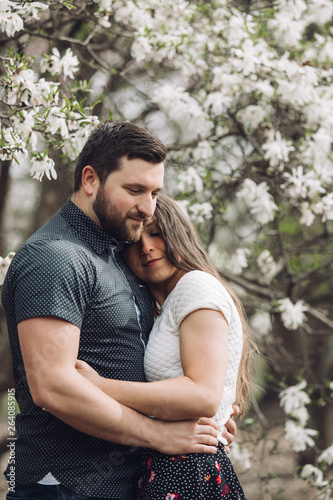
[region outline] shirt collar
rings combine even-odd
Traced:
[[[80,209],[69,199],[61,209],[61,214],[65,219],[81,236],[85,241],[97,254],[101,254],[110,247],[119,249],[123,245],[118,243],[118,242],[108,235]]]

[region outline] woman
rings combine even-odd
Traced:
[[[153,299],[157,317],[145,353],[145,371],[148,383],[142,383],[103,379],[93,370],[80,361],[77,368],[105,392],[118,401],[147,415],[168,420],[192,419],[215,416],[220,430],[220,442],[216,455],[196,454],[171,457],[152,450],[145,451],[141,468],[138,472],[135,498],[147,500],[168,499],[190,500],[203,499],[245,499],[244,493],[223,446],[222,429],[233,411],[232,404],[236,401],[243,415],[246,409],[249,396],[249,354],[252,341],[241,304],[234,293],[213,267],[201,245],[195,229],[176,203],[165,194],[159,194],[154,219],[146,226],[140,241],[129,246],[123,253],[127,265],[148,288]]]

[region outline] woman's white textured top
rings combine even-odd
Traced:
[[[179,327],[184,318],[191,313],[199,309],[211,309],[219,311],[223,314],[228,324],[228,355],[227,368],[221,404],[215,417],[221,431],[232,412],[232,405],[235,401],[237,379],[243,344],[242,324],[236,307],[231,297],[225,288],[216,278],[209,274],[201,271],[192,271],[185,274],[179,281],[162,306],[160,315],[156,320],[150,335],[145,354],[144,364],[146,377],[148,382],[177,377],[184,375],[181,362],[179,339]],[[201,337],[203,342],[210,341],[205,336],[204,330]]]

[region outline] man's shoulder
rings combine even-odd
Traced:
[[[63,248],[63,249],[68,251],[76,249],[78,250],[88,248],[84,240],[74,226],[68,223],[66,219],[62,215],[60,212],[51,217],[47,223],[30,236],[22,246],[19,251],[24,251],[28,248],[35,248],[46,249],[52,251],[52,247],[59,250]]]
[[[30,268],[42,265],[47,265],[53,261],[57,261],[65,269],[66,263],[72,266],[80,260],[84,260],[85,265],[90,259],[91,251],[80,237],[73,227],[69,225],[59,212],[54,216],[41,228],[32,235],[21,247],[15,255],[11,264],[12,270],[24,267]]]
[[[71,240],[75,241],[76,237],[75,232],[61,214],[61,212],[59,212],[52,216],[43,226],[30,236],[22,246],[22,248],[31,244],[39,243],[41,244],[50,244],[52,241]]]

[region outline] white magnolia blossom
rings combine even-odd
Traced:
[[[0,27],[2,32],[5,32],[8,37],[14,36],[15,33],[22,30],[24,25],[23,19],[16,13],[14,12],[10,13],[6,12],[1,12],[0,10]]]
[[[287,14],[294,19],[300,19],[305,16],[304,15],[308,8],[306,2],[303,0],[294,0],[291,2],[288,0],[278,0],[278,2],[279,10],[284,13]]]
[[[13,123],[17,132],[18,136],[26,143],[28,143],[32,151],[36,151],[38,139],[37,134],[33,129],[35,124],[34,115],[35,114],[33,110],[28,111],[23,109],[21,112],[21,117],[15,116],[13,118]]]
[[[38,82],[35,84],[34,88],[31,93],[31,100],[33,105],[38,106],[46,106],[46,105],[50,106],[58,103],[59,97],[58,93],[59,91],[59,83],[50,82],[41,77]]]
[[[294,2],[289,2],[279,1],[279,12],[277,12],[274,18],[269,20],[268,25],[281,46],[293,48],[297,47],[302,38],[303,32],[306,25],[306,20],[304,17],[304,13],[307,8],[305,2],[299,0]]]
[[[313,207],[307,202],[302,202],[300,206],[301,217],[300,218],[300,223],[305,225],[310,226],[314,223],[315,217],[315,215],[313,211]]]
[[[2,285],[6,275],[8,269],[13,257],[16,254],[13,252],[11,252],[4,258],[0,256],[0,286]]]
[[[27,156],[28,152],[26,148],[26,144],[24,140],[18,133],[14,131],[12,127],[2,130],[3,138],[5,142],[5,146],[0,148],[0,158],[2,161],[15,159],[17,162],[22,156]]]
[[[100,123],[98,117],[95,115],[85,118],[81,118],[76,121],[77,116],[69,115],[72,120],[72,129],[78,128],[75,132],[65,138],[64,142],[62,146],[62,152],[69,157],[70,161],[75,161],[78,155],[82,149],[88,138],[90,134],[99,123]]]
[[[152,24],[151,17],[148,12],[145,11],[145,9],[140,9],[136,2],[123,2],[123,0],[114,1],[115,21],[123,25],[129,26],[133,26],[137,23],[141,27],[146,27],[150,29],[152,28]]]
[[[292,448],[295,452],[305,451],[307,447],[313,447],[315,444],[313,437],[318,435],[318,431],[313,429],[307,429],[291,420],[287,420],[285,426],[285,438],[291,442]]]
[[[187,122],[187,131],[191,131],[194,137],[198,135],[205,136],[211,126],[207,116],[199,104],[183,87],[169,83],[165,83],[152,92],[152,100],[170,119],[180,123]]]
[[[218,117],[226,113],[228,108],[232,103],[232,96],[228,95],[225,89],[218,92],[213,92],[208,95],[204,105],[206,110],[211,113],[214,117]]]
[[[98,20],[99,25],[103,26],[105,28],[109,28],[111,25],[111,21],[110,23],[109,18],[113,11],[113,5],[112,7],[113,0],[94,0],[98,7],[97,11],[94,13],[96,17]]]
[[[280,402],[280,406],[283,407],[286,414],[289,415],[294,411],[299,409],[310,403],[310,399],[307,393],[303,391],[307,384],[307,383],[304,379],[298,384],[285,389],[279,394]]]
[[[47,117],[47,131],[53,134],[60,133],[63,138],[68,137],[67,117],[65,113],[61,109],[61,108],[57,106],[53,106],[50,110]]]
[[[72,132],[73,131],[77,130],[80,126],[80,122],[82,121],[82,117],[79,113],[72,111],[67,114],[67,124],[68,130]]]
[[[112,8],[113,0],[93,0],[97,3],[98,7],[98,10],[110,14],[112,13]]]
[[[57,180],[57,175],[56,171],[54,167],[54,161],[46,155],[41,156],[36,156],[31,159],[31,174],[34,179],[41,181],[44,175],[50,180],[52,178]]]
[[[289,158],[289,152],[294,151],[294,147],[290,141],[282,139],[280,131],[276,131],[274,135],[271,134],[270,140],[263,144],[262,149],[265,151],[264,156],[269,162],[270,166],[276,167],[282,162],[288,162]]]
[[[295,330],[301,326],[302,326],[306,319],[304,312],[307,311],[307,307],[304,302],[300,300],[293,304],[289,298],[287,298],[278,300],[278,309],[281,313],[281,319],[283,323],[286,328],[291,330]]]
[[[309,412],[305,406],[299,406],[301,407],[292,409],[289,416],[293,418],[294,420],[298,421],[301,426],[305,427],[310,417]]]
[[[181,172],[178,176],[178,187],[181,192],[191,192],[193,191],[197,193],[202,193],[204,185],[200,173],[204,173],[198,169],[193,168],[195,167],[190,167],[186,170]]]
[[[192,150],[193,158],[198,162],[208,160],[213,157],[213,151],[211,145],[208,141],[202,141],[198,143],[198,145]]]
[[[264,249],[260,254],[257,259],[257,264],[260,271],[262,275],[261,278],[261,282],[270,283],[279,270],[279,267],[268,249]]]
[[[206,202],[202,203],[196,203],[191,205],[188,209],[189,214],[192,221],[195,223],[199,224],[211,218],[212,216],[212,212],[213,208],[211,204],[209,202]]]
[[[333,491],[330,486],[329,483],[328,485],[319,489],[318,490],[317,496],[319,500],[330,500],[332,499]]]
[[[333,192],[332,192],[321,198],[322,199],[313,205],[313,210],[315,214],[318,214],[322,216],[322,221],[325,222],[329,220],[333,220]]]
[[[292,173],[285,172],[283,176],[287,178],[287,182],[280,187],[287,188],[291,199],[308,198],[312,199],[320,193],[325,193],[325,189],[321,185],[321,180],[317,178],[316,173],[312,170],[305,172],[304,167],[300,165],[296,168],[292,168]]]
[[[285,53],[281,58],[276,67],[282,72],[286,74],[287,78],[277,77],[278,87],[278,95],[282,102],[293,102],[296,109],[298,108],[301,110],[305,104],[308,104],[316,99],[316,87],[318,83],[318,76],[316,70],[309,66],[305,66],[301,65],[295,61],[290,60],[289,53]]]
[[[317,1],[309,3],[309,9],[307,15],[308,22],[312,22],[321,25],[327,23],[333,16],[333,3],[329,0],[317,0]]]
[[[251,464],[250,455],[247,449],[243,448],[244,447],[241,448],[237,442],[234,442],[230,450],[229,454],[230,458],[235,465],[241,470],[245,471],[250,469],[251,468]]]
[[[324,185],[331,182],[333,178],[332,163],[330,159],[330,155],[332,140],[330,131],[323,127],[320,127],[316,133],[310,139],[308,138],[303,142],[300,148],[300,157],[303,164],[311,168],[317,174],[318,178]]]
[[[243,270],[244,269],[248,267],[248,261],[247,259],[250,253],[249,249],[247,248],[237,248],[234,253],[230,259],[228,264],[228,268],[234,273],[237,274],[241,274]]]
[[[248,178],[244,182],[241,189],[238,192],[236,196],[244,202],[249,208],[251,214],[259,224],[265,224],[274,219],[274,213],[278,208],[268,191],[268,186],[266,182],[263,182],[257,185],[255,182]]]
[[[313,480],[311,481],[314,486],[322,487],[327,485],[329,481],[324,481],[323,478],[323,471],[316,467],[311,464],[306,464],[303,468],[301,472],[301,477],[305,479],[309,479]]]
[[[250,324],[256,338],[260,339],[266,336],[270,333],[272,329],[272,325],[271,316],[269,312],[263,311],[256,311],[249,319]]]
[[[152,100],[164,111],[168,114],[172,112],[174,107],[179,108],[185,109],[190,95],[186,92],[184,87],[176,86],[170,83],[166,83],[160,87],[156,89],[153,93]]]
[[[41,2],[35,1],[28,1],[26,2],[19,2],[19,5],[16,6],[17,10],[17,12],[25,17],[31,17],[35,19],[39,19],[39,15],[41,11],[46,10],[48,9],[48,5]]]
[[[316,59],[317,61],[322,63],[328,61],[332,61],[333,55],[333,41],[320,35],[320,34],[316,33],[314,37],[316,41],[312,45],[306,52],[307,57],[312,59]]]
[[[257,129],[259,125],[263,122],[269,113],[268,107],[264,106],[250,105],[245,108],[241,110],[237,113],[237,117],[243,124],[248,132],[251,133],[252,131]]]
[[[29,104],[30,100],[31,93],[33,93],[35,89],[37,77],[36,73],[31,69],[26,69],[23,65],[15,68],[15,62],[12,60],[10,60],[9,64],[5,64],[5,68],[7,73],[11,80],[11,85],[7,87],[7,99],[10,104],[17,104],[20,102],[25,104]]]
[[[74,73],[78,71],[79,67],[79,59],[75,56],[70,48],[67,49],[65,55],[61,56],[59,50],[53,47],[51,56],[44,56],[40,64],[42,73],[48,71],[53,75],[58,75],[62,73],[66,79],[68,77],[72,79],[74,78]]]
[[[31,18],[38,19],[40,11],[48,9],[48,5],[41,2],[13,2],[9,0],[0,0],[0,28],[2,32],[5,32],[8,37],[14,36],[16,32],[18,32],[22,30],[24,26],[24,22],[25,18]]]
[[[131,47],[131,54],[135,60],[139,62],[147,58],[148,54],[152,53],[152,48],[148,39],[143,34],[142,36],[137,38]]]
[[[53,75],[57,75],[61,73],[62,72],[62,68],[61,57],[58,49],[53,47],[52,51],[52,55],[48,57],[44,55],[43,59],[41,61],[40,66],[41,72],[45,72],[48,71]]]
[[[181,200],[176,200],[177,205],[178,205],[184,214],[185,215],[189,218],[189,214],[188,210],[189,204],[189,200],[185,199]]]
[[[319,463],[320,462],[324,462],[329,465],[332,465],[333,463],[333,444],[329,446],[329,447],[322,451],[318,458]]]

